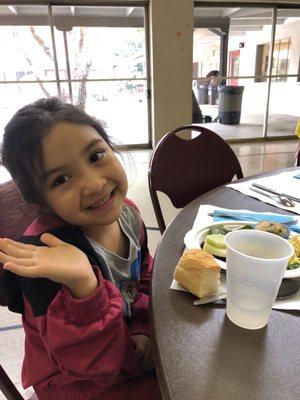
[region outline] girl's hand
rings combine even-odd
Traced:
[[[46,233],[41,236],[41,242],[47,246],[38,246],[20,243],[10,239],[0,239],[0,261],[4,264],[3,268],[24,277],[39,278],[47,278],[65,285],[69,288],[73,296],[77,298],[82,298],[87,297],[94,292],[98,284],[97,279],[90,264],[86,255],[80,250],[74,246],[64,242],[51,234]]]
[[[154,368],[154,363],[153,348],[151,339],[148,336],[144,335],[135,335],[131,336],[132,341],[133,340],[135,348],[135,355],[137,358],[141,368],[143,372],[147,372]]]

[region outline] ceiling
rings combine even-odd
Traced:
[[[88,25],[95,26],[144,26],[144,21],[143,15],[144,11],[143,7],[126,7],[120,6],[116,7],[106,6],[63,6],[53,6],[52,11],[55,23],[62,20],[71,23],[82,26]],[[225,7],[198,7],[194,9],[195,21],[195,27],[217,27],[223,23],[230,24],[230,33],[242,34],[248,31],[257,31],[262,30],[264,26],[272,24],[272,8],[237,7],[233,8]],[[0,5],[0,25],[18,25],[45,24],[48,20],[48,7],[44,5]],[[277,15],[277,24],[283,24],[287,18],[300,18],[300,8],[296,9],[279,9]]]

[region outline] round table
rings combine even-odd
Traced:
[[[214,304],[194,306],[194,295],[170,289],[174,269],[184,249],[183,237],[192,226],[200,204],[210,204],[225,208],[248,209],[255,211],[268,211],[280,213],[287,212],[240,193],[235,190],[222,186],[194,200],[181,211],[166,230],[156,253],[153,276],[151,316],[156,354],[156,365],[159,382],[164,399],[181,400],[292,400],[300,400],[300,323],[299,312],[287,312],[272,310],[268,325],[262,329],[252,331],[240,328],[227,319],[225,306]]]

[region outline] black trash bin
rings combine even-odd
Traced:
[[[240,120],[241,112],[242,98],[244,86],[222,86],[219,90],[219,122],[223,124],[239,124]]]
[[[208,96],[207,85],[198,83],[197,88],[197,99],[199,104],[207,104],[208,102]]]

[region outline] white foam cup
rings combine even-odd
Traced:
[[[226,258],[227,270],[226,278],[227,294],[227,301],[226,310],[228,318],[238,326],[249,329],[259,329],[266,325],[288,263],[289,258],[294,254],[294,248],[288,241],[274,234],[257,230],[245,230],[230,231],[226,236],[225,241],[227,248]]]

